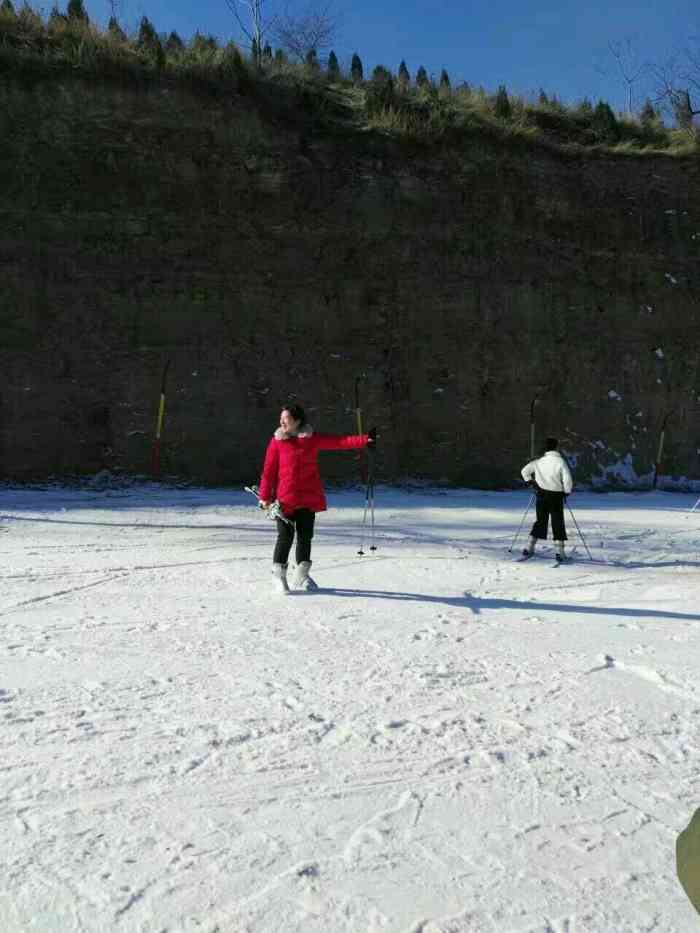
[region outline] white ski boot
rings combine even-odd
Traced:
[[[287,580],[287,565],[274,563],[272,568],[273,584],[274,591],[282,595],[288,594],[290,590]]]
[[[314,580],[309,575],[312,561],[303,561],[298,564],[294,582],[295,589],[307,591],[317,590],[318,586]]]
[[[528,558],[534,556],[537,540],[535,537],[531,536],[529,539],[528,546],[523,549],[522,554],[523,558]]]

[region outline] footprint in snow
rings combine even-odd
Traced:
[[[426,639],[442,640],[450,637],[447,633],[441,632],[431,627],[431,628],[421,630],[421,631],[413,635],[412,640],[416,641]]]
[[[609,654],[605,654],[600,658],[602,662],[601,664],[588,670],[586,673],[589,674],[605,670],[611,669],[615,667],[615,658]]]

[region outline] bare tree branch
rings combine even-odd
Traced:
[[[656,98],[657,102],[670,109],[681,127],[691,128],[694,117],[700,114],[700,40],[694,39],[696,44],[676,54],[665,62],[653,68]]]
[[[121,0],[109,0],[110,13],[112,19],[118,22],[120,17],[121,9]]]
[[[339,19],[332,7],[332,1],[321,5],[310,4],[302,11],[298,13],[292,12],[288,6],[284,13],[278,20],[274,29],[275,42],[288,53],[290,57],[300,62],[306,61],[307,54],[313,50],[320,56],[329,49],[338,32]]]
[[[608,77],[612,71],[620,77],[625,87],[626,106],[627,112],[631,115],[635,112],[637,99],[634,86],[651,75],[651,66],[649,62],[641,60],[635,47],[635,40],[629,36],[622,40],[611,40],[607,47],[607,54],[612,60],[612,66],[597,66],[597,71]]]
[[[233,14],[240,29],[250,44],[255,64],[258,68],[261,67],[263,46],[265,38],[269,32],[273,29],[278,17],[276,15],[266,16],[265,8],[268,0],[226,0],[226,4]]]

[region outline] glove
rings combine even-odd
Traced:
[[[378,436],[376,427],[373,427],[368,433],[367,447],[375,449]]]

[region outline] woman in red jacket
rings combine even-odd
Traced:
[[[276,589],[282,592],[289,592],[287,577],[288,558],[296,531],[296,552],[297,572],[294,582],[296,588],[307,590],[317,589],[317,585],[309,575],[311,564],[310,554],[316,513],[326,510],[327,505],[320,477],[317,459],[318,451],[355,449],[373,445],[376,432],[365,435],[344,435],[316,434],[306,422],[305,412],[300,405],[292,404],[284,407],[280,416],[280,424],[267,448],[259,490],[261,505],[267,508],[276,498],[289,522],[276,518],[278,535],[273,557],[273,575]]]

